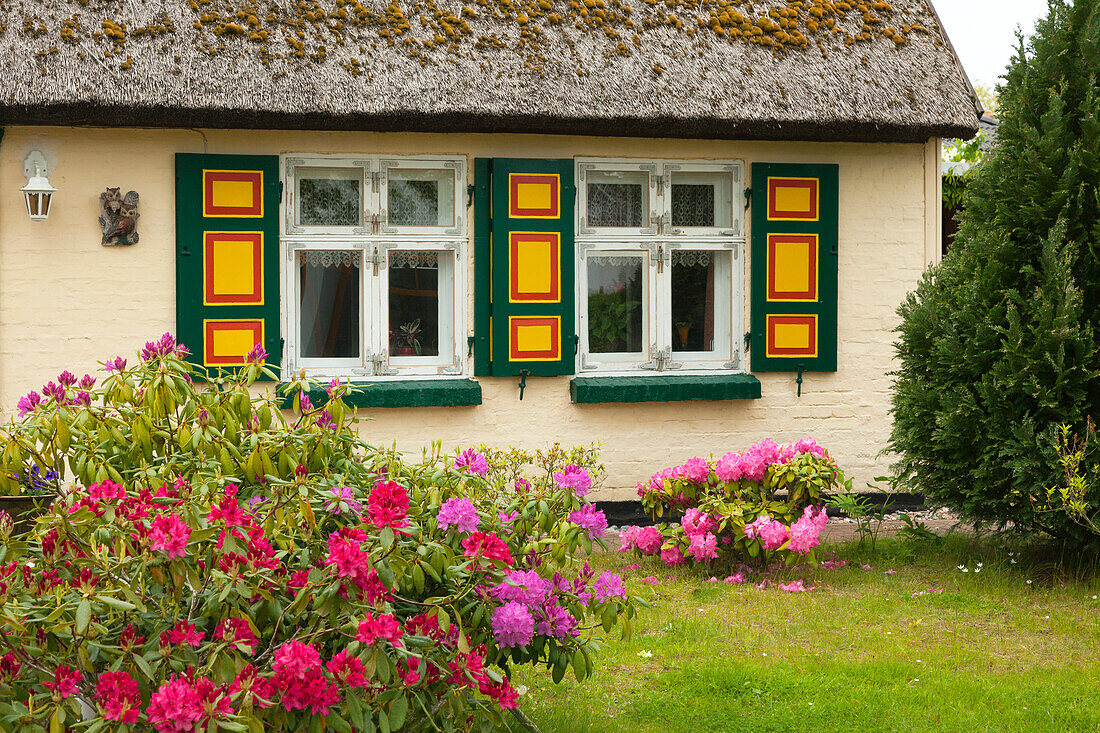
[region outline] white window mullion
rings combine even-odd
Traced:
[[[671,325],[670,321],[671,307],[671,250],[667,242],[657,243],[657,265],[651,269],[653,281],[650,310],[653,314],[652,323],[653,342],[654,346],[651,358],[653,366],[659,370],[668,369],[671,359]]]

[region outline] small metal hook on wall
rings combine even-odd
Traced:
[[[520,380],[518,384],[519,388],[519,398],[522,402],[523,398],[526,385],[526,381],[528,376],[530,376],[530,371],[525,369],[519,372]]]
[[[796,379],[797,389],[797,396],[801,398],[803,379],[803,371],[804,367],[800,364],[797,369],[797,375]]]

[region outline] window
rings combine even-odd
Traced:
[[[345,377],[462,374],[465,365],[466,237],[464,214],[465,160],[460,157],[389,157],[283,156],[284,190],[291,192],[283,201],[283,223],[286,360],[290,370],[303,368],[317,375]]]
[[[688,369],[741,369],[741,347],[734,334],[741,332],[744,232],[743,221],[742,164],[682,161],[578,160],[575,167],[578,190],[577,222],[579,354],[581,372]]]

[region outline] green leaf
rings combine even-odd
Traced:
[[[75,624],[75,633],[80,634],[84,634],[90,621],[91,615],[91,605],[88,599],[82,599],[78,605],[76,613]]]
[[[408,709],[408,702],[404,693],[395,700],[389,712],[389,721],[391,730],[399,730],[404,724]]]
[[[109,596],[103,595],[97,596],[97,600],[113,608],[123,611],[132,611],[136,609],[135,604]]]

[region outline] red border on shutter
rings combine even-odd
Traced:
[[[213,170],[203,169],[203,217],[236,217],[263,218],[263,171],[253,171]],[[252,206],[215,206],[213,199],[213,184],[218,181],[233,182],[246,182],[252,184]]]
[[[767,239],[767,301],[818,301],[818,259],[819,239],[817,234],[768,234]],[[804,291],[780,291],[776,289],[776,245],[781,243],[803,243],[808,244],[808,289]]]
[[[819,217],[819,211],[820,195],[818,178],[796,178],[768,177],[767,204],[767,220],[817,221]],[[807,188],[810,192],[810,209],[806,211],[793,211],[776,209],[775,196],[777,188]]]
[[[560,176],[556,174],[537,174],[509,173],[509,218],[527,218],[556,219],[560,218]],[[520,208],[518,204],[519,184],[550,185],[550,204],[548,208]]]
[[[560,332],[560,317],[556,316],[550,317],[512,316],[509,320],[509,361],[558,361],[561,357]],[[549,349],[533,351],[519,351],[517,344],[518,331],[522,327],[550,327],[551,339]]]
[[[264,305],[263,276],[263,232],[239,232],[209,231],[204,233],[203,253],[203,283],[204,305]],[[214,274],[217,264],[212,245],[218,241],[233,241],[248,242],[253,245],[252,262],[252,292],[242,293],[216,294],[213,288]]]
[[[766,357],[816,357],[818,353],[818,319],[816,315],[767,315]],[[810,340],[806,347],[796,348],[775,346],[776,332],[776,325],[807,326],[809,331]]]
[[[206,319],[203,323],[204,338],[203,351],[203,364],[211,366],[237,366],[244,365],[247,355],[256,344],[264,345],[264,322],[260,319]],[[239,332],[246,331],[250,332],[250,341],[253,346],[239,356],[234,354],[212,354],[211,349],[215,334],[220,331],[227,332]]]

